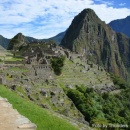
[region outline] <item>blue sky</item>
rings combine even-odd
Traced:
[[[27,36],[30,36],[41,39],[44,38],[48,38],[54,36],[59,33],[64,31],[68,28],[72,21],[75,15],[76,15],[80,12],[85,8],[92,8],[96,13],[99,17],[99,18],[107,23],[108,23],[113,20],[118,19],[124,18],[130,15],[130,0],[1,0],[0,3],[0,34],[4,36],[4,37],[11,38],[15,35],[20,32]]]
[[[128,0],[104,0],[106,1],[102,0],[94,0],[95,4],[102,4],[103,3],[109,5],[107,6],[111,6],[115,8],[119,8],[123,7],[130,8],[130,1]]]

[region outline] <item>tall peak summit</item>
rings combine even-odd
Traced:
[[[126,78],[126,71],[125,64],[123,64],[120,53],[118,43],[118,38],[116,32],[111,29],[106,23],[100,20],[100,19],[92,9],[85,9],[74,18],[65,35],[63,39],[62,40],[61,45],[75,52],[82,54],[84,50],[85,52],[85,57],[93,62],[102,66],[105,67],[108,72],[112,72],[116,74],[116,75],[120,75],[124,78]]]
[[[89,22],[90,18],[91,20],[95,20],[99,19],[95,12],[93,11],[95,10],[89,9],[84,9],[84,10],[80,12],[82,13],[80,13],[76,16],[72,22],[79,22],[84,21],[85,22]]]
[[[77,44],[73,42],[78,38],[78,40],[81,35],[81,37],[85,36],[89,36],[88,35],[91,31],[91,35],[93,31],[93,34],[95,30],[95,32],[97,31],[98,33],[98,28],[101,28],[97,26],[101,26],[99,25],[103,24],[96,14],[92,9],[85,9],[82,11],[76,16],[75,17],[72,22],[70,26],[66,32],[66,34],[63,39],[61,43],[61,45],[62,45],[70,49],[70,50],[77,51],[78,51],[76,47],[75,49],[74,43],[75,45]],[[86,41],[87,43],[87,40]]]
[[[86,9],[83,10],[83,12],[82,10],[80,14],[91,14],[89,13],[94,14],[96,15],[94,11],[95,10],[93,10],[89,8]]]

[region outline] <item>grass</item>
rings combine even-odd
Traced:
[[[65,64],[63,68],[62,74],[60,76],[56,76],[56,80],[60,87],[61,82],[64,86],[68,85],[72,85],[74,87],[76,85],[81,85],[83,84],[88,86],[92,86],[92,84],[96,86],[102,84],[107,84],[111,83],[111,79],[109,78],[108,77],[105,71],[102,71],[98,70],[97,66],[94,65],[94,68],[90,68],[88,72],[87,70],[85,74],[84,72],[83,74],[82,70],[86,70],[83,66],[86,66],[86,63],[82,61],[78,58],[77,58],[72,61],[74,62],[72,62],[67,59],[65,60]],[[76,65],[77,61],[79,64],[80,65]],[[101,81],[103,82],[100,82]]]
[[[0,54],[0,59],[6,61],[21,61],[25,59],[18,57],[13,57],[13,55],[9,53],[10,54]]]
[[[34,123],[37,125],[37,130],[78,130],[78,129],[68,122],[67,121],[57,117],[53,115],[53,112],[51,112],[36,105],[32,102],[28,100],[26,100],[20,97],[13,92],[8,89],[4,86],[1,85],[0,88],[0,96],[8,99],[8,100],[13,106],[13,107],[19,111],[19,113],[23,115],[29,119]]]
[[[8,61],[22,61],[24,59],[22,58],[11,57],[6,60]]]

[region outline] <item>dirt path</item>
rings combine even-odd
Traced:
[[[36,125],[32,123],[25,117],[21,115],[16,111],[18,110],[13,109],[11,104],[7,101],[7,99],[0,97],[0,130],[36,130]]]

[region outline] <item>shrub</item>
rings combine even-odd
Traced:
[[[124,89],[128,87],[128,85],[122,78],[118,76],[113,74],[114,73],[110,73],[110,77],[111,77],[115,85],[119,86],[121,89]]]
[[[55,74],[58,75],[59,75],[63,72],[62,71],[64,65],[65,57],[63,56],[59,57],[56,57],[51,59],[51,65]]]

